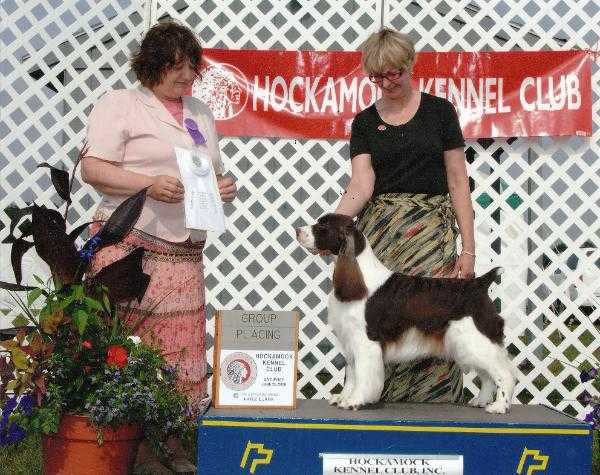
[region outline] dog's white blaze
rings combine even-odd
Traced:
[[[315,245],[315,242],[311,227],[312,226],[305,226],[298,229],[299,233],[297,237],[298,242],[303,246],[310,249],[314,249]]]
[[[357,256],[357,261],[368,290],[368,298],[384,283],[389,279],[393,272],[388,269],[376,258],[370,245],[368,243],[361,254]]]

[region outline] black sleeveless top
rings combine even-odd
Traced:
[[[350,143],[350,155],[353,159],[358,154],[370,154],[375,176],[374,197],[383,193],[424,193],[436,195],[449,193],[443,156],[444,151],[462,147],[465,143],[454,106],[447,100],[425,93],[421,93],[421,102],[413,118],[405,124],[396,126],[385,123],[379,115],[374,104],[356,115],[352,124]]]

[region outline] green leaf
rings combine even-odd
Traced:
[[[74,296],[70,296],[58,301],[58,309],[63,310],[73,303],[76,299]]]
[[[73,321],[77,327],[80,335],[83,335],[87,326],[89,316],[87,312],[81,309],[79,309],[74,312],[73,317]]]
[[[16,318],[13,319],[12,323],[13,327],[23,327],[28,325],[29,321],[23,314],[19,314]]]
[[[33,275],[33,277],[40,285],[45,286],[46,284],[39,276],[35,275]]]
[[[23,351],[18,348],[12,348],[10,351],[11,355],[11,359],[13,363],[17,369],[25,370],[28,366],[27,356]]]
[[[95,299],[93,298],[87,297],[83,299],[88,308],[92,309],[93,310],[102,311],[103,309],[102,303]]]
[[[27,300],[28,306],[30,306],[40,297],[42,293],[42,289],[40,288],[36,288],[29,292],[27,296]]]
[[[79,285],[75,285],[77,286],[73,286],[73,296],[77,299],[83,299],[84,297],[84,291],[83,286]]]
[[[103,292],[103,301],[106,311],[110,312],[111,310],[111,304],[107,293],[105,292]]]
[[[51,313],[47,314],[40,315],[40,325],[43,331],[48,334],[54,334],[60,324],[64,318],[64,314],[61,308]]]

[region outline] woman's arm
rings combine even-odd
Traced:
[[[165,175],[151,176],[128,171],[108,161],[95,157],[88,156],[82,159],[81,168],[82,180],[91,185],[101,193],[120,196],[130,196],[149,186],[148,196],[156,200],[168,203],[176,203],[183,200],[183,187],[179,179]]]
[[[462,242],[462,251],[455,265],[452,275],[452,277],[470,278],[474,276],[475,245],[474,238],[474,214],[472,205],[466,166],[465,154],[462,148],[444,151],[444,159],[450,196],[454,208]]]
[[[355,217],[360,212],[371,197],[374,189],[375,177],[374,171],[372,167],[370,154],[360,154],[352,158],[351,163],[351,180],[335,212],[341,214],[347,215],[351,217]]]

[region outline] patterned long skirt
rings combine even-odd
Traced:
[[[94,256],[89,271],[92,276],[107,265],[125,256],[138,246],[146,249],[143,260],[143,271],[150,276],[150,283],[140,304],[136,300],[118,309],[120,315],[128,325],[134,326],[140,319],[144,319],[135,333],[146,343],[160,349],[167,362],[178,368],[178,383],[180,388],[187,396],[191,405],[197,408],[206,403],[206,356],[205,352],[206,328],[202,253],[204,243],[173,243],[152,236],[134,229],[122,242],[102,249]],[[91,232],[96,232],[100,225],[96,223]]]
[[[455,215],[450,199],[447,195],[434,195],[403,193],[381,194],[368,203],[359,216],[358,226],[366,235],[377,257],[391,270],[412,275],[435,277],[443,277],[452,270],[456,259],[456,240],[458,233],[455,223]],[[389,402],[407,401],[420,402],[459,402],[462,394],[462,372],[455,364],[435,359],[427,359],[416,362],[386,365],[384,387],[381,400]]]

